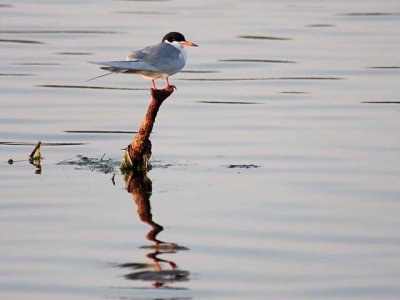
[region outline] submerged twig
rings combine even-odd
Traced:
[[[41,141],[39,141],[36,145],[34,149],[29,156],[30,159],[32,160],[36,159],[40,159],[41,157],[40,147],[41,145]]]

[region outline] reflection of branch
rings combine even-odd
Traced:
[[[156,244],[142,247],[142,248],[151,250],[146,256],[153,261],[149,264],[137,263],[128,263],[120,265],[119,267],[132,269],[137,271],[125,275],[126,279],[133,280],[152,281],[154,288],[166,288],[166,284],[178,281],[185,281],[189,280],[189,272],[184,270],[179,270],[174,262],[166,259],[159,258],[158,256],[164,254],[173,254],[180,250],[188,250],[187,248],[176,245],[178,244],[162,242],[155,237],[163,230],[162,226],[153,221],[151,210],[150,198],[152,194],[152,182],[147,176],[146,171],[137,171],[124,174],[127,191],[133,195],[133,199],[137,206],[137,212],[141,221],[151,226],[152,229],[147,233],[146,238]],[[163,270],[162,266],[164,263],[169,265],[170,270]]]
[[[163,230],[162,226],[153,221],[151,210],[150,198],[152,194],[152,182],[147,176],[146,172],[132,172],[125,174],[126,185],[128,192],[133,194],[133,199],[138,207],[137,211],[141,221],[151,226],[153,230],[150,230],[146,236],[147,240],[154,241],[157,245],[163,243],[155,237]]]
[[[147,233],[146,238],[156,244],[142,247],[142,248],[151,250],[146,256],[153,261],[149,264],[137,263],[128,263],[119,265],[119,267],[132,269],[137,271],[124,275],[126,279],[132,280],[151,281],[155,288],[167,288],[165,284],[181,281],[185,281],[189,280],[189,272],[184,270],[179,270],[174,262],[166,259],[159,258],[158,256],[164,254],[174,254],[178,250],[188,250],[187,248],[179,246],[173,243],[162,242],[155,237],[163,230],[162,226],[153,221],[151,210],[150,198],[152,194],[152,182],[147,176],[146,172],[136,172],[125,173],[125,180],[127,191],[133,195],[133,199],[137,206],[137,212],[141,221],[151,226],[152,229]],[[170,270],[163,270],[162,265],[165,263],[169,265]]]
[[[167,260],[158,258],[159,253],[160,254],[171,253],[177,253],[174,251],[166,252],[162,252],[158,250],[154,251],[156,252],[148,253],[146,256],[151,259],[156,263],[159,268],[160,272],[161,271],[161,267],[159,263],[162,262],[168,263],[170,266],[172,270],[174,270],[178,267],[177,266],[174,262]]]

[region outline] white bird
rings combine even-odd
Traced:
[[[173,75],[181,70],[185,64],[187,56],[184,46],[199,46],[187,40],[180,32],[170,32],[165,35],[160,43],[147,47],[141,50],[132,52],[125,61],[90,62],[102,66],[101,69],[109,71],[109,73],[90,79],[91,80],[114,73],[139,74],[152,81],[152,88],[157,89],[154,80],[160,78],[165,79],[167,84],[166,88],[175,87],[170,85],[169,80],[169,76]]]

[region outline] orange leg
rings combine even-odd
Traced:
[[[167,84],[166,89],[172,88],[175,89],[177,88],[173,85],[170,85],[168,76],[166,79]]]

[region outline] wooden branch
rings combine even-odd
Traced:
[[[166,99],[174,92],[174,86],[170,86],[165,89],[160,90],[156,89],[151,89],[151,94],[152,98],[145,117],[141,125],[139,130],[134,139],[128,146],[124,154],[120,167],[122,171],[131,170],[139,170],[146,171],[148,167],[148,162],[151,155],[151,144],[150,137],[158,111],[162,103]]]

